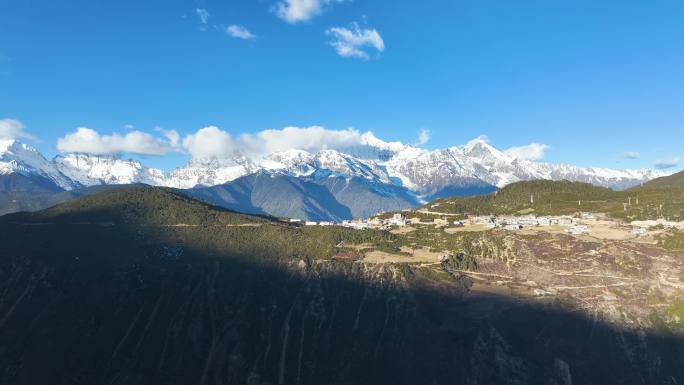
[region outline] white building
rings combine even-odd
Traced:
[[[406,224],[405,220],[402,214],[398,213],[396,213],[384,223],[388,224],[386,225],[395,226],[405,226]]]
[[[576,225],[571,227],[566,231],[573,235],[580,235],[589,233],[592,231],[585,225]]]

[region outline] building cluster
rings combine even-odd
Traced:
[[[303,224],[307,226],[329,226],[336,225],[337,223],[330,221],[318,221],[320,222],[314,221],[303,221],[297,218],[288,219],[290,223],[294,223]]]
[[[592,229],[583,221],[595,219],[593,213],[583,213],[578,217],[564,215],[560,216],[540,216],[530,215],[508,216],[474,216],[469,218],[469,223],[475,225],[484,225],[490,228],[499,228],[514,231],[532,227],[557,225],[566,227],[567,232],[574,235],[580,235],[590,233]],[[345,220],[338,222],[320,221],[320,222],[292,219],[291,222],[300,222],[307,226],[322,226],[337,225],[357,229],[390,229],[394,227],[402,227],[410,225],[430,225],[438,227],[445,227],[450,226],[461,227],[467,225],[461,220],[452,220],[447,217],[436,217],[425,221],[419,217],[410,216],[410,212],[404,211],[385,218],[375,217],[364,219]]]
[[[460,221],[451,221],[446,218],[435,218],[428,222],[424,222],[418,217],[407,218],[404,211],[401,213],[394,213],[391,217],[385,218],[374,217],[366,219],[362,219],[344,220],[340,222],[320,221],[303,221],[299,219],[290,219],[290,223],[300,223],[306,226],[322,226],[337,225],[350,228],[359,229],[389,229],[393,227],[403,227],[409,225],[422,225],[447,226],[451,225],[460,226],[465,224]]]
[[[364,219],[344,220],[340,222],[326,221],[304,221],[300,219],[294,218],[289,220],[290,223],[295,223],[302,224],[306,226],[327,226],[338,225],[340,226],[358,229],[377,228],[381,227],[382,221],[374,218],[370,219]]]
[[[503,228],[509,230],[519,230],[527,227],[540,226],[549,226],[553,225],[570,226],[577,224],[577,222],[575,218],[568,216],[544,216],[524,215],[522,216],[477,216],[470,219],[473,224],[485,225],[491,228]]]

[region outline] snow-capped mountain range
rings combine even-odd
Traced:
[[[467,190],[474,187],[500,187],[516,181],[542,179],[580,181],[617,189],[630,187],[669,173],[649,169],[621,170],[602,168],[583,168],[572,165],[535,162],[517,158],[495,148],[482,138],[475,139],[462,146],[431,150],[394,142],[384,142],[371,135],[364,135],[361,145],[336,150],[328,149],[312,152],[300,150],[289,150],[258,157],[239,155],[225,158],[193,159],[187,165],[168,172],[145,166],[138,161],[121,159],[116,157],[81,154],[62,154],[49,161],[32,147],[14,140],[0,141],[0,176],[16,173],[26,176],[36,176],[47,179],[64,190],[96,185],[141,183],[180,188],[206,187],[223,184],[258,171],[300,178],[355,177],[379,184],[387,184],[405,188],[419,197],[427,198],[442,195],[460,188]]]

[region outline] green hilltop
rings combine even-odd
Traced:
[[[359,231],[335,226],[298,226],[270,217],[244,214],[209,205],[179,193],[172,189],[156,187],[132,187],[100,192],[36,212],[11,214],[0,217],[0,228],[6,237],[18,236],[27,228],[44,228],[45,237],[70,239],[76,232],[84,243],[95,242],[102,234],[115,235],[122,239],[135,238],[145,243],[154,238],[169,244],[177,244],[192,250],[210,250],[213,255],[229,257],[243,257],[255,259],[328,258],[339,251],[336,247],[341,242],[346,244],[369,243],[383,245],[393,240],[395,236],[385,232],[370,230]]]
[[[571,215],[578,212],[604,212],[614,217],[629,220],[637,220],[663,218],[679,221],[684,219],[684,187],[657,188],[646,185],[623,191],[616,191],[579,182],[537,180],[518,182],[504,187],[489,195],[473,197],[454,197],[438,199],[424,206],[426,210],[458,214],[485,215],[493,214],[498,215],[533,213],[540,215]]]
[[[679,188],[684,187],[684,171],[680,171],[680,172],[667,176],[654,179],[644,184],[644,187],[651,188],[663,188],[672,187]]]
[[[48,209],[32,213],[21,213],[8,216],[12,218],[21,218],[25,220],[45,221],[56,220],[62,222],[69,222],[88,221],[93,222],[104,221],[116,223],[140,223],[160,225],[199,225],[207,223],[218,225],[248,223],[260,223],[272,221],[271,218],[247,215],[216,207],[211,206],[176,192],[172,189],[146,186],[135,186],[126,188],[104,191],[59,204]]]

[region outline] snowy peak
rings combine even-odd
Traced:
[[[132,160],[125,160],[119,159],[113,156],[105,156],[81,154],[67,154],[67,155],[55,157],[53,161],[59,171],[73,180],[84,186],[91,186],[105,184],[124,184],[143,183],[153,185],[163,185],[167,177],[162,170],[144,167],[140,162]]]
[[[465,155],[478,159],[485,160],[491,160],[495,159],[504,160],[510,160],[504,153],[495,148],[489,144],[485,138],[480,137],[470,141],[465,145],[463,147],[463,151]]]
[[[227,183],[240,177],[246,175],[256,172],[260,169],[249,158],[240,156],[232,158],[216,158],[192,159],[186,166],[178,168],[170,172],[166,177],[162,185],[170,187],[181,188],[206,187]]]
[[[0,140],[0,162],[7,167],[13,167],[18,170],[24,167],[26,172],[39,171],[45,164],[49,163],[36,149],[32,147],[14,140]]]
[[[297,150],[289,150],[289,151],[272,154],[264,158],[260,163],[261,167],[270,170],[277,170],[292,176],[311,176],[315,173],[322,175],[326,174],[330,176],[360,177],[371,180],[375,180],[385,183],[389,183],[389,178],[385,171],[377,166],[376,162],[371,160],[362,160],[344,153],[334,150],[322,150],[314,154],[305,151]]]
[[[289,150],[287,151],[279,152],[268,155],[261,160],[260,165],[267,170],[288,170],[295,176],[309,175],[315,171],[316,165],[316,160],[313,154],[302,150]]]
[[[489,144],[485,138],[480,137],[470,141],[462,149],[464,155],[480,162],[480,163],[489,167],[493,167],[501,169],[504,168],[509,168],[510,166],[516,159],[495,148]]]
[[[29,177],[33,176],[46,179],[63,189],[71,189],[79,185],[60,172],[55,166],[55,164],[45,159],[39,151],[29,145],[13,140],[0,140],[0,175],[7,175],[15,172]]]
[[[224,158],[193,159],[184,166],[167,173],[161,170],[147,167],[135,160],[124,160],[117,157],[80,154],[65,154],[48,161],[33,147],[11,140],[0,141],[0,175],[18,173],[46,178],[63,189],[104,184],[127,184],[138,183],[183,188],[224,184],[240,177],[262,171],[294,177],[321,180],[328,177],[361,178],[371,182],[399,187],[421,196],[429,196],[458,188],[493,186],[501,187],[517,181],[541,179],[579,181],[622,190],[668,173],[651,170],[618,170],[603,168],[584,168],[572,165],[543,163],[517,158],[495,148],[483,137],[477,138],[460,147],[430,150],[394,142],[385,142],[370,134],[364,134],[360,145],[342,150],[325,149],[315,152],[294,149],[270,154],[257,159],[241,155]]]
[[[434,150],[429,150],[399,143],[384,142],[371,135],[366,135],[362,146],[347,148],[343,151],[327,149],[313,153],[301,150],[291,150],[270,154],[260,159],[230,159],[206,161],[191,161],[188,166],[173,171],[164,184],[171,186],[189,188],[197,185],[210,186],[225,183],[259,170],[265,170],[295,177],[322,178],[331,176],[358,177],[368,180],[402,187],[420,195],[428,196],[455,187],[482,186],[486,185],[501,187],[517,181],[540,179],[580,181],[613,188],[625,188],[664,174],[648,170],[612,170],[540,163],[513,157],[495,148],[483,136],[468,142],[465,146]]]

